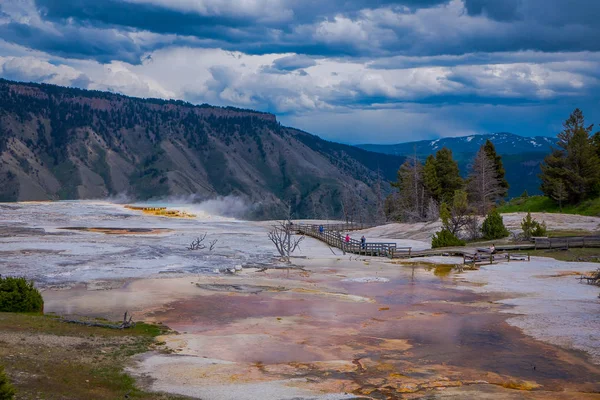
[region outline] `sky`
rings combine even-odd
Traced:
[[[190,102],[247,108],[274,113],[282,123],[343,143],[389,143],[497,132],[510,132],[526,136],[555,136],[573,108],[581,108],[588,122],[600,124],[600,1],[594,0],[116,0],[0,0],[0,77],[13,80],[40,82],[121,93],[132,96],[182,99]]]

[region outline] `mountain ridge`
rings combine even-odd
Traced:
[[[44,84],[14,82],[0,79],[0,201],[103,198],[123,192],[139,200],[193,194],[206,198],[233,194],[257,204],[255,218],[280,217],[290,205],[296,217],[314,216],[341,217],[343,201],[352,201],[354,214],[372,212],[379,196],[373,188],[379,179],[378,167],[384,181],[383,192],[391,190],[385,181],[393,180],[404,157],[370,152],[356,147],[327,141],[308,133],[281,125],[273,114],[236,108],[193,104],[176,100],[142,99],[107,92],[89,91]]]
[[[549,153],[551,147],[556,145],[557,139],[552,137],[542,136],[527,137],[507,132],[498,132],[489,134],[480,134],[416,141],[385,145],[379,144],[359,144],[357,147],[367,150],[388,154],[403,155],[413,154],[415,148],[417,154],[430,154],[444,147],[451,149],[455,153],[475,153],[488,139],[493,142],[499,154],[515,154],[541,152]]]

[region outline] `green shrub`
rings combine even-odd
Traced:
[[[527,216],[522,220],[521,227],[523,231],[523,235],[525,239],[529,239],[535,236],[546,236],[547,231],[545,222],[540,223],[533,219],[530,212],[528,212]]]
[[[509,233],[503,223],[503,219],[499,212],[494,209],[487,216],[482,225],[482,231],[483,235],[486,240],[490,240],[503,238],[509,235]]]
[[[461,240],[449,230],[444,228],[440,231],[434,234],[432,238],[432,248],[448,247],[455,246],[465,246],[465,241]]]
[[[29,282],[25,278],[9,277],[4,277],[0,276],[0,311],[5,312],[43,312],[43,299],[39,291],[34,287],[33,282]]]
[[[15,391],[4,371],[4,367],[0,365],[0,400],[12,400],[14,397]]]

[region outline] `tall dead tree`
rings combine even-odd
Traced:
[[[341,195],[340,202],[343,216],[347,224],[354,222],[357,212],[358,201],[356,192],[354,188],[347,186],[343,188]]]
[[[379,167],[377,169],[377,178],[375,188],[376,201],[375,220],[376,223],[384,223],[386,218],[384,208],[384,200],[382,192],[382,184],[381,173]]]
[[[495,167],[494,161],[489,158],[483,147],[478,152],[473,162],[469,176],[468,184],[469,194],[480,215],[485,215],[494,205],[503,193],[503,189],[497,175]]]
[[[277,223],[268,234],[268,237],[275,246],[280,256],[284,261],[289,263],[291,255],[294,251],[298,249],[300,244],[305,236],[293,237],[294,232],[293,223],[291,219],[291,206],[288,205],[288,215],[286,219]]]
[[[423,166],[415,155],[408,158],[398,171],[398,181],[394,184],[400,191],[398,198],[399,202],[398,206],[402,215],[402,219],[410,222],[423,220],[425,217],[427,204],[425,189],[423,183]]]

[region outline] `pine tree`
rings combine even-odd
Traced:
[[[433,155],[429,155],[424,165],[423,172],[423,183],[428,194],[430,196],[437,202],[440,202],[441,186],[437,174],[436,160]]]
[[[436,153],[435,161],[437,178],[439,183],[440,191],[439,197],[441,201],[449,202],[453,199],[455,191],[463,188],[464,184],[463,180],[460,176],[459,170],[457,162],[453,158],[452,151],[449,149],[444,147]]]
[[[600,181],[600,160],[597,155],[589,136],[590,127],[589,131],[585,129],[578,129],[573,135],[569,144],[566,159],[567,172],[566,177],[566,182],[570,196],[574,202],[579,202],[586,198],[597,194],[597,186]]]
[[[524,238],[528,240],[533,237],[542,236],[546,236],[546,226],[545,222],[540,223],[533,219],[529,211],[526,216],[522,221],[521,226],[523,233]]]
[[[597,156],[600,157],[600,131],[597,131],[592,137],[592,142],[595,148]]]
[[[493,161],[496,173],[496,178],[499,182],[499,185],[502,190],[499,195],[502,199],[508,195],[509,184],[505,177],[505,170],[503,166],[502,157],[496,153],[495,145],[488,139],[484,145],[484,149],[488,157]]]
[[[485,215],[494,205],[504,191],[498,178],[494,162],[487,154],[483,145],[478,152],[473,162],[469,177],[468,184],[469,194],[481,215]]]
[[[490,240],[504,238],[510,234],[506,228],[503,223],[503,219],[497,210],[493,209],[487,216],[482,225],[482,231],[483,235],[486,240]]]
[[[14,397],[15,391],[4,371],[4,367],[0,364],[0,400],[12,400]]]
[[[586,127],[582,111],[576,108],[563,125],[563,131],[558,134],[558,143],[559,149],[554,149],[551,154],[546,157],[541,167],[542,171],[540,177],[542,182],[541,187],[542,192],[549,197],[556,198],[556,191],[560,188],[559,181],[563,185],[567,194],[566,200],[570,203],[575,204],[589,197],[597,195],[600,189],[600,157],[598,156],[597,137],[590,137],[594,125]]]

